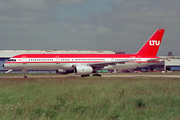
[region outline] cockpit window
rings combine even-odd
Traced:
[[[8,61],[16,62],[16,59],[9,59]]]

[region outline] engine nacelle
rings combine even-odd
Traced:
[[[75,68],[75,72],[74,70],[75,74],[80,75],[85,75],[93,73],[93,68],[89,66],[76,66]]]

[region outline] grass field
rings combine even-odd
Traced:
[[[26,120],[32,119],[45,120],[49,119],[74,120],[118,120],[135,120],[146,119],[155,120],[160,119],[164,120],[168,119],[176,120],[180,119],[180,78],[112,78],[106,78],[90,77],[88,78],[30,78],[26,79],[16,78],[6,78],[0,79],[0,119],[18,119],[28,119]]]

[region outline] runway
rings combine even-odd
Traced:
[[[140,74],[135,75],[129,74],[125,75],[117,74],[102,74],[102,77],[110,77],[108,78],[113,77],[117,77],[122,78],[127,77],[125,78],[130,77],[163,77],[176,78],[180,78],[180,75],[142,75],[144,74],[138,75]],[[71,78],[75,77],[73,78],[82,77],[79,75],[75,75],[72,74],[68,75],[27,75],[29,79],[30,78],[67,78],[71,77]],[[15,76],[9,75],[11,76],[0,76],[0,78],[23,78],[23,74],[22,76],[18,75],[19,76]],[[94,76],[89,76],[92,77]]]

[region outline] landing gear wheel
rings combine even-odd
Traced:
[[[89,74],[85,75],[81,75],[81,77],[89,77]]]
[[[93,76],[96,76],[101,77],[101,74],[93,74]]]

